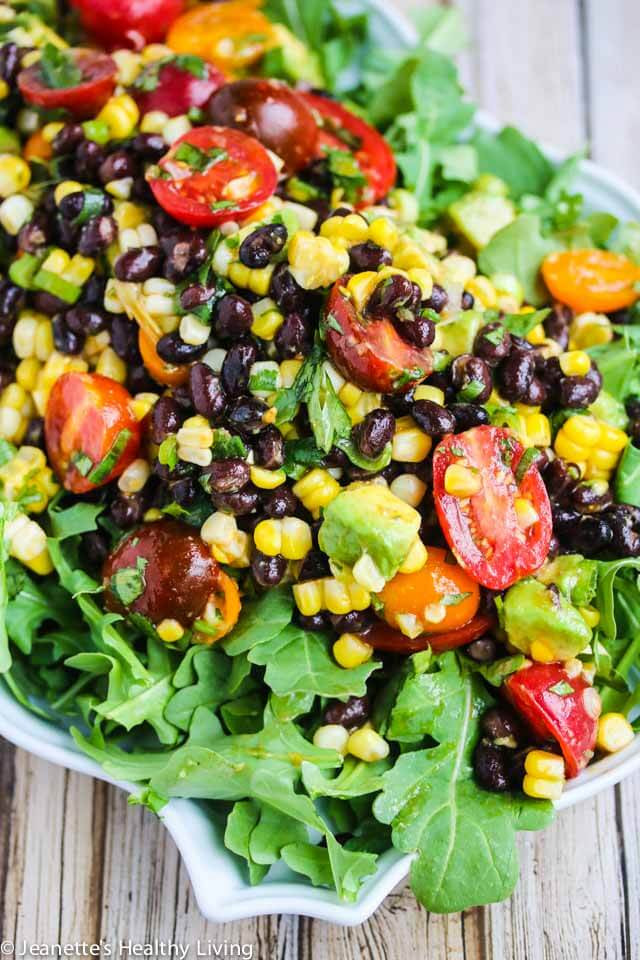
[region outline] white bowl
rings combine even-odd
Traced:
[[[186,800],[172,800],[163,810],[162,819],[177,845],[189,874],[200,909],[210,921],[224,922],[266,914],[282,913],[309,916],[344,925],[361,924],[374,912],[387,895],[407,874],[411,858],[392,850],[382,855],[376,873],[364,883],[357,903],[342,903],[333,891],[313,887],[303,878],[290,872],[283,864],[276,865],[259,886],[251,887],[247,881],[243,862],[223,846],[223,822],[213,820],[200,803]],[[32,714],[15,701],[5,686],[0,683],[0,734],[18,746],[54,763],[113,783],[129,791],[134,788],[109,778],[101,767],[80,752],[66,732]],[[640,768],[640,736],[623,751],[595,763],[568,785],[557,805],[561,809],[575,804],[616,783]],[[577,178],[577,186],[591,208],[607,210],[624,219],[640,219],[640,197],[615,177],[593,164],[585,161]],[[356,9],[369,8],[381,42],[387,45],[411,41],[414,35],[412,27],[398,12],[383,5],[382,0],[343,0],[341,6]],[[481,114],[477,122],[489,129],[497,128],[496,120]],[[545,148],[552,161],[561,159],[561,154]]]

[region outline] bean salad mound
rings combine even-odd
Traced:
[[[411,882],[427,908],[444,912],[508,897],[516,880],[514,832],[545,826],[566,784],[593,760],[629,746],[638,724],[640,591],[640,233],[571,192],[576,158],[556,168],[514,127],[495,134],[475,129],[452,62],[429,39],[392,57],[374,49],[366,18],[341,18],[329,7],[314,28],[291,19],[291,4],[240,0],[183,7],[180,0],[139,1],[74,0],[71,12],[16,2],[0,5],[0,672],[22,706],[70,727],[77,745],[157,812],[173,797],[208,799],[224,814],[226,844],[257,884],[275,862],[351,901],[388,848],[415,854]]]

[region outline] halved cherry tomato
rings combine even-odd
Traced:
[[[577,312],[610,312],[630,306],[638,299],[639,293],[634,287],[640,280],[640,267],[621,254],[597,249],[576,249],[551,254],[544,259],[541,270],[546,285],[555,299],[570,306]]]
[[[147,177],[157,202],[174,218],[189,225],[211,228],[225,221],[242,219],[262,204],[274,193],[277,183],[277,171],[265,148],[256,140],[237,130],[220,127],[205,126],[192,129],[177,140],[159,163],[161,175]],[[195,159],[191,162],[189,147]]]
[[[22,153],[25,160],[29,161],[34,160],[45,161],[49,160],[53,156],[53,152],[51,144],[44,136],[39,129],[29,137],[24,145]]]
[[[476,616],[466,624],[454,630],[430,634],[423,634],[415,638],[410,638],[383,622],[376,622],[368,631],[361,638],[376,649],[387,652],[403,654],[411,654],[430,647],[437,653],[461,647],[472,642],[491,630],[495,625],[495,619],[487,614],[481,614]]]
[[[284,160],[286,173],[294,173],[308,164],[315,155],[318,135],[318,128],[312,112],[300,95],[285,83],[275,80],[260,78],[246,78],[224,86],[213,95],[207,107],[208,116],[214,124],[239,129],[254,137]]]
[[[203,612],[211,595],[219,589],[222,572],[196,529],[182,522],[168,518],[141,526],[128,534],[108,557],[103,568],[106,608],[122,613],[131,612],[139,613],[156,625],[165,619],[176,619],[184,627],[190,626]]]
[[[432,368],[432,354],[428,348],[420,349],[402,339],[390,320],[374,318],[364,320],[359,314],[351,299],[343,292],[349,277],[345,276],[336,282],[331,291],[325,307],[325,326],[327,347],[333,363],[343,376],[364,390],[389,394],[394,392],[405,391],[429,375]]]
[[[521,714],[537,737],[542,740],[554,738],[560,746],[565,759],[567,776],[575,777],[594,755],[600,705],[598,693],[584,678],[582,674],[573,677],[558,663],[534,663],[508,677],[504,683],[504,692],[517,711]]]
[[[77,494],[86,493],[113,480],[136,458],[140,444],[141,427],[133,411],[131,396],[123,386],[110,378],[94,373],[68,372],[57,379],[50,393],[45,416],[45,438],[48,456],[59,479],[66,489]]]
[[[395,184],[396,176],[396,164],[393,152],[387,142],[375,128],[336,101],[316,93],[304,92],[300,94],[311,109],[315,112],[320,130],[317,145],[317,156],[323,156],[327,148],[345,150],[353,153],[368,183],[368,187],[364,189],[360,204],[365,205],[374,203],[384,197]]]
[[[414,615],[420,624],[423,633],[440,633],[455,630],[471,620],[477,612],[480,601],[480,587],[446,550],[429,545],[427,562],[420,571],[408,574],[398,573],[386,585],[378,596],[384,607],[383,617],[390,626],[399,627],[398,616],[405,614]],[[436,619],[443,613],[443,618]]]
[[[17,78],[18,87],[25,100],[37,106],[52,110],[57,109],[65,109],[78,119],[93,117],[109,98],[115,87],[117,71],[117,66],[113,59],[105,53],[82,48],[60,51],[80,71],[82,78],[76,85],[65,87],[52,87],[48,86],[40,64],[36,63],[20,72]]]
[[[259,9],[263,0],[230,0],[230,2],[198,4],[177,18],[171,26],[166,39],[167,44],[178,53],[193,53],[211,62],[227,73],[245,69],[260,59],[275,42],[275,37],[272,24]]]
[[[190,368],[186,365],[173,365],[167,363],[158,356],[154,339],[148,332],[140,328],[138,335],[138,343],[144,365],[151,377],[159,383],[170,386],[180,386],[188,380]]]
[[[137,41],[139,45],[163,39],[169,26],[181,12],[184,5],[183,0],[124,0],[72,0],[72,5],[79,11],[82,24],[86,31],[98,39],[104,46],[113,47],[126,45]]]
[[[161,111],[172,117],[185,114],[192,108],[201,108],[205,106],[214,92],[225,83],[225,76],[211,65],[192,57],[192,62],[178,55],[174,59],[149,64],[136,79],[135,83],[130,89],[130,93],[137,102],[141,115],[154,111]]]
[[[552,532],[552,520],[549,498],[538,469],[530,463],[522,477],[515,478],[525,449],[507,429],[490,426],[479,426],[460,434],[446,436],[437,446],[433,456],[434,499],[439,521],[448,543],[459,562],[480,584],[495,590],[505,589],[517,580],[536,571],[547,558]],[[447,493],[445,487],[445,474],[452,464],[464,465],[480,482],[480,490],[470,497],[460,497]],[[515,499],[527,500],[539,518],[524,530],[518,524]]]
[[[208,644],[216,642],[230,632],[238,621],[241,608],[240,594],[236,582],[222,570],[219,570],[216,587],[208,600],[208,606],[214,606],[218,614],[218,619],[210,625],[207,620],[207,630],[196,629],[194,639],[198,642]]]

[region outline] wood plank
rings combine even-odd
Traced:
[[[622,782],[616,789],[616,815],[617,837],[621,852],[623,889],[625,900],[621,923],[629,956],[636,960],[640,953],[640,898],[637,893],[640,888],[640,806],[637,799],[640,794],[640,773]]]

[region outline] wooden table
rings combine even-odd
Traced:
[[[0,938],[37,943],[68,943],[128,938],[142,943],[158,939],[192,945],[191,957],[197,942],[252,944],[254,958],[288,960],[359,958],[398,960],[458,958],[615,960],[640,956],[640,866],[638,798],[640,775],[559,817],[542,836],[523,835],[521,845],[521,879],[513,898],[506,903],[447,917],[429,915],[415,903],[406,884],[397,889],[369,922],[354,930],[284,915],[224,925],[208,924],[201,918],[171,838],[148,811],[128,806],[125,795],[105,784],[65,771],[3,744],[0,750]],[[473,47],[461,60],[462,79],[486,110],[569,152],[590,141],[593,157],[640,187],[640,72],[638,68],[639,0],[462,0],[473,37]],[[402,7],[419,6],[421,0],[403,0]]]

